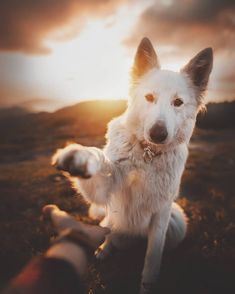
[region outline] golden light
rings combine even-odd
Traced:
[[[36,79],[40,80],[40,83],[49,83],[53,86],[49,89],[50,95],[62,100],[66,99],[66,103],[72,103],[89,99],[115,99],[126,98],[128,93],[129,73],[133,60],[133,54],[122,44],[123,40],[129,33],[135,23],[136,18],[138,14],[138,9],[130,14],[127,7],[122,7],[116,14],[109,18],[89,21],[78,37],[72,40],[61,43],[54,41],[47,42],[47,45],[53,50],[51,54],[34,60],[37,64],[37,74]]]

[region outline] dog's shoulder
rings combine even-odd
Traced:
[[[115,118],[108,123],[108,127],[106,135],[106,138],[108,142],[112,142],[111,141],[116,144],[120,143],[123,144],[127,144],[133,140],[133,136],[128,130],[125,123],[125,116],[124,114],[120,116],[116,118]]]
[[[114,119],[109,122],[107,131],[106,136],[106,141],[107,139],[106,145],[104,149],[105,152],[109,154],[113,159],[117,160],[126,156],[129,152],[133,142],[134,138],[132,134],[130,133],[126,127],[124,114]]]

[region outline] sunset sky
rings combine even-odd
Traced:
[[[178,70],[192,57],[199,51],[207,47],[213,47],[215,55],[214,66],[206,99],[212,101],[235,100],[235,0],[117,0],[113,1],[101,0],[0,0],[0,107],[19,105],[38,110],[53,110],[59,107],[88,99],[116,99],[128,97],[129,74],[136,48],[142,37],[146,36],[151,39],[159,56],[162,68]]]

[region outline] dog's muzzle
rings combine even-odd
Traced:
[[[158,122],[154,124],[150,130],[149,135],[152,142],[158,144],[163,144],[166,139],[168,135],[168,133],[166,127],[163,122]]]

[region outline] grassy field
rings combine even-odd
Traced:
[[[92,106],[86,103],[64,109],[52,114],[47,113],[29,114],[17,109],[7,113],[0,113],[0,237],[0,282],[1,287],[13,276],[14,276],[31,257],[41,254],[47,248],[54,233],[50,225],[41,219],[41,209],[45,204],[54,203],[72,214],[76,217],[87,222],[92,222],[87,216],[87,206],[80,195],[71,188],[67,179],[50,165],[50,158],[56,148],[62,147],[69,141],[73,141],[88,145],[103,146],[106,124],[110,119],[123,111],[125,102],[111,102],[104,105],[100,102],[93,102]],[[190,154],[183,177],[179,202],[185,210],[189,220],[189,231],[186,239],[177,249],[169,253],[164,254],[161,273],[158,284],[159,293],[235,293],[235,226],[234,222],[235,210],[235,142],[234,129],[209,130],[196,129],[190,145]],[[88,277],[86,282],[88,293],[137,293],[146,245],[144,240],[137,240],[135,247],[130,250],[115,253],[112,257],[100,263],[94,260],[90,264]]]

